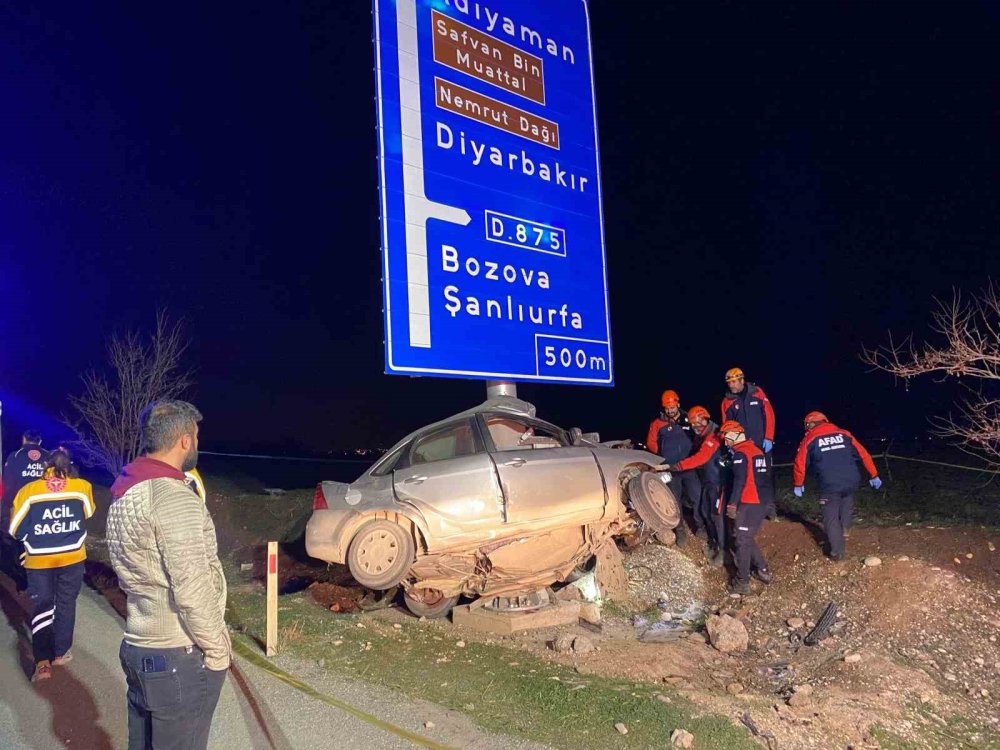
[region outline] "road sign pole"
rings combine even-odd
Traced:
[[[517,387],[515,382],[499,380],[487,380],[486,385],[487,399],[499,397],[504,397],[517,398]]]

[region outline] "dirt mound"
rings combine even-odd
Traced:
[[[359,603],[365,592],[363,588],[357,586],[351,587],[341,586],[336,584],[315,582],[308,586],[307,590],[309,594],[315,601],[333,612],[346,613],[354,613],[360,610]]]
[[[706,583],[704,571],[693,559],[677,548],[647,543],[627,554],[624,564],[629,581],[630,606],[638,610],[646,609],[662,601],[664,608],[677,613],[686,611],[694,604],[704,600]]]

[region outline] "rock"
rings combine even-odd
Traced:
[[[957,681],[957,677],[953,674],[949,673],[945,673],[944,676],[945,680],[952,682],[956,682]]]
[[[663,703],[668,704],[672,703],[671,697],[661,694],[656,694],[656,699]]]
[[[662,621],[671,621],[673,618],[673,613],[666,611],[661,611],[659,619]]]
[[[601,609],[596,603],[590,602],[585,602],[581,604],[580,613],[580,619],[594,625],[599,625],[601,622]]]
[[[742,684],[734,682],[727,685],[726,690],[730,695],[738,695],[744,692],[745,688]]]
[[[862,659],[861,655],[856,653],[845,655],[844,660],[845,663],[859,663]]]
[[[786,622],[789,628],[794,629],[798,629],[804,627],[805,623],[805,619],[798,617],[790,617]]]
[[[973,559],[974,556],[973,553],[969,552],[970,553],[966,553],[965,557],[968,559]]]
[[[880,557],[874,556],[869,556],[864,559],[864,565],[867,567],[875,567],[881,565],[882,561]]]
[[[424,724],[424,728],[427,729],[434,729],[435,725],[433,721],[425,721]]]
[[[325,668],[326,662],[325,658],[320,658],[317,662],[318,667],[323,668]]]
[[[904,555],[897,557],[897,560],[902,562],[906,562],[910,561],[910,557],[905,555]]]
[[[582,593],[578,587],[570,585],[568,585],[556,592],[555,597],[557,600],[564,601],[581,601],[583,597]]]
[[[985,661],[982,657],[978,657],[973,660],[976,665],[980,666],[985,666]]]
[[[394,623],[396,624],[393,624],[393,629],[397,630],[401,630],[402,629],[402,625],[398,623]]]
[[[628,735],[628,727],[623,723],[619,722],[614,725],[617,732],[622,735]]]
[[[927,703],[931,702],[932,698],[932,694],[924,692],[926,693],[921,693],[920,698],[921,703]]]
[[[681,729],[675,729],[671,736],[671,746],[677,748],[692,748],[694,744],[694,736],[685,730]]]
[[[987,546],[990,552],[994,552],[996,551],[996,547],[992,542],[988,542]]]
[[[958,557],[954,557],[956,558],[953,558],[953,562],[957,565],[961,565],[961,561]]]
[[[592,640],[585,636],[581,635],[575,637],[572,644],[572,649],[575,653],[582,654],[592,653],[595,649],[595,646]]]
[[[706,620],[706,628],[712,646],[722,653],[743,653],[748,649],[749,637],[746,627],[738,620],[728,615],[716,616],[712,615]]]
[[[466,644],[464,641],[460,640],[455,643],[457,648],[465,648]]]
[[[573,647],[574,638],[573,634],[567,633],[562,633],[553,641],[553,649],[557,652],[563,653],[571,651]]]

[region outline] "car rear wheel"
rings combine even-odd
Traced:
[[[681,519],[680,507],[670,489],[662,482],[659,474],[652,472],[644,472],[632,478],[628,484],[628,494],[632,505],[642,520],[650,529],[658,534],[670,532],[677,527]]]
[[[425,617],[429,619],[439,619],[447,616],[459,599],[459,596],[445,596],[440,590],[425,588],[415,588],[404,592],[404,602],[409,611],[418,617]]]
[[[371,589],[384,590],[398,584],[404,579],[414,559],[415,553],[415,543],[406,530],[397,524],[386,520],[373,520],[362,525],[354,536],[348,548],[347,561],[350,572],[357,582]]]

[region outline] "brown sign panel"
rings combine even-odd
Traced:
[[[556,123],[440,78],[435,77],[435,99],[437,107],[469,118],[476,121],[522,137],[542,145],[559,150],[559,127]]]
[[[545,103],[543,59],[502,41],[437,11],[432,11],[434,60],[441,64],[472,76],[478,79],[541,104]]]

